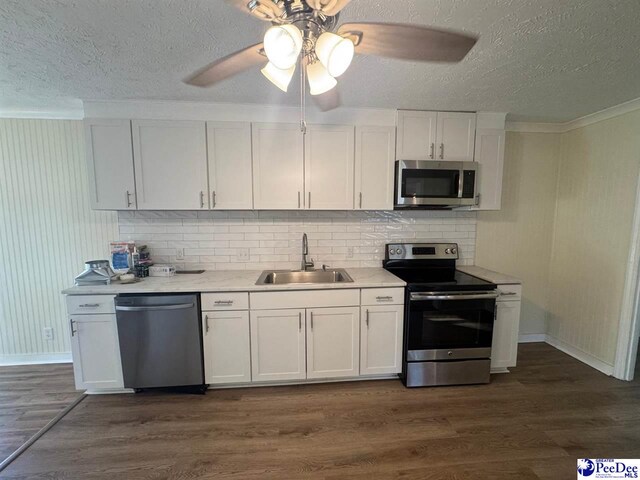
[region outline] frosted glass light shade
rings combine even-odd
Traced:
[[[336,79],[331,76],[321,62],[317,61],[307,66],[307,75],[310,88],[310,95],[320,95],[334,88],[337,84]]]
[[[265,52],[270,62],[276,67],[280,69],[288,69],[295,65],[301,50],[303,41],[301,32],[296,26],[289,24],[274,26],[269,28],[265,34],[263,43]]]
[[[318,58],[325,67],[331,76],[337,77],[343,74],[349,67],[354,55],[354,45],[352,41],[330,32],[324,32],[318,39],[315,46],[315,51]]]
[[[266,66],[261,70],[262,74],[276,86],[283,91],[286,92],[293,76],[295,69],[295,64],[287,69],[280,69],[276,67],[272,62],[268,62]]]

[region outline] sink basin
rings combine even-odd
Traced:
[[[255,285],[275,285],[298,284],[306,284],[345,283],[354,282],[344,269],[329,269],[327,270],[301,271],[281,270],[263,271]]]

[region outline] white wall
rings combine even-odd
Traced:
[[[520,278],[523,282],[523,295],[520,330],[521,335],[546,333],[546,321],[548,305],[548,282],[553,233],[560,140],[558,134],[508,132],[506,141],[502,205],[501,211],[483,212],[478,213],[476,263],[481,266]]]
[[[119,212],[120,236],[121,240],[133,240],[150,246],[155,261],[176,263],[180,268],[237,269],[299,268],[301,259],[301,239],[303,232],[308,234],[310,254],[318,266],[324,263],[338,267],[380,267],[384,254],[384,244],[391,242],[424,241],[429,242],[454,242],[460,245],[461,264],[474,264],[476,220],[476,212],[443,212],[431,211],[409,212],[300,212],[296,211],[224,212],[138,212]],[[239,249],[248,249],[250,256],[249,261],[238,259]],[[175,256],[178,248],[184,249],[185,261],[178,261]]]
[[[2,119],[0,126],[0,364],[30,360],[36,361],[70,351],[67,319],[61,290],[71,285],[75,276],[82,271],[84,261],[93,258],[105,258],[110,240],[117,238],[117,215],[110,212],[93,212],[89,208],[82,123],[77,121]],[[42,331],[46,327],[54,328],[53,341],[44,341]]]
[[[622,298],[630,243],[638,174],[640,166],[640,110],[562,134],[561,157],[558,184],[558,197],[550,275],[549,334],[558,345],[571,347],[610,366],[614,363]]]

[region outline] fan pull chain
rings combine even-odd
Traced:
[[[300,105],[301,109],[300,116],[300,128],[303,135],[306,135],[307,131],[306,118],[306,95],[305,60],[305,56],[301,54],[300,61],[300,92],[301,98]]]

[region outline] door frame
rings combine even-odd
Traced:
[[[617,344],[613,376],[621,380],[631,381],[634,377],[634,373],[638,351],[638,339],[640,335],[640,172],[639,172],[636,190],[636,195],[630,245],[627,263],[627,267],[619,323]]]

